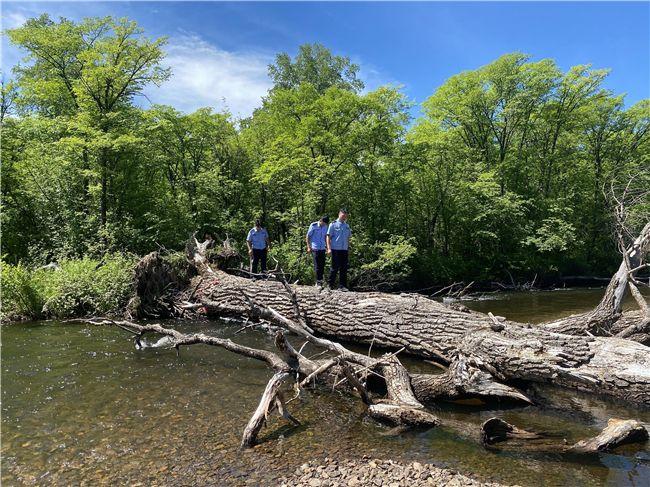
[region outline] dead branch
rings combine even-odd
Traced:
[[[634,420],[610,419],[607,426],[596,436],[582,440],[572,445],[563,444],[557,440],[560,434],[539,433],[521,429],[499,418],[493,417],[483,423],[481,427],[481,435],[484,445],[492,445],[504,442],[527,450],[580,454],[592,454],[612,450],[621,445],[629,443],[642,443],[648,439],[648,431],[641,422]]]

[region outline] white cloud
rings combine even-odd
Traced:
[[[19,27],[25,23],[28,18],[28,16],[21,12],[14,11],[12,12],[4,13],[2,16],[2,30],[7,29],[13,29]]]
[[[250,115],[255,108],[260,106],[262,98],[271,86],[267,73],[267,66],[274,59],[269,55],[252,52],[232,52],[221,49],[207,42],[196,35],[184,35],[171,38],[166,48],[167,56],[164,63],[172,69],[172,77],[159,88],[150,88],[147,93],[149,99],[155,103],[169,104],[182,111],[190,111],[206,106],[229,110],[234,116],[243,117]]]

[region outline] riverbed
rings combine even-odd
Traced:
[[[131,337],[120,329],[83,324],[47,321],[2,326],[2,485],[95,485],[100,484],[163,485],[273,485],[305,463],[329,457],[354,460],[364,457],[433,463],[482,480],[508,484],[560,486],[593,485],[650,486],[650,446],[625,446],[614,452],[589,458],[568,458],[559,454],[517,452],[509,449],[489,451],[459,433],[441,428],[398,434],[364,416],[360,401],[338,393],[319,390],[289,404],[292,412],[303,424],[293,428],[274,416],[262,433],[260,446],[243,452],[238,449],[241,433],[255,407],[271,373],[264,365],[217,348],[200,345],[182,349],[179,357],[174,350],[155,349],[135,350]],[[598,433],[609,417],[634,418],[650,424],[650,412],[572,392],[539,390],[531,392],[545,398],[539,405],[490,411],[471,406],[441,405],[435,414],[477,425],[495,414],[519,426],[556,433],[570,442]],[[590,309],[598,300],[603,290],[567,290],[531,293],[500,293],[462,302],[470,308],[520,321],[534,323]],[[248,346],[273,348],[271,337],[251,329],[235,335],[240,327],[232,322],[165,322],[188,332],[199,331],[236,340]],[[404,358],[405,366],[416,367],[415,362]]]

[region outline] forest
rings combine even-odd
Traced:
[[[26,53],[23,62],[3,77],[1,106],[2,142],[2,258],[4,263],[33,266],[84,258],[100,260],[116,255],[137,256],[159,249],[180,250],[192,232],[211,233],[243,250],[245,236],[255,218],[261,218],[274,244],[270,255],[298,280],[311,282],[311,261],[304,249],[304,235],[309,224],[323,214],[335,216],[340,206],[348,207],[353,231],[351,267],[357,285],[420,286],[464,280],[501,280],[521,282],[570,275],[610,276],[620,261],[613,229],[611,189],[629,183],[631,176],[638,187],[650,185],[650,100],[628,106],[623,94],[612,93],[603,86],[609,71],[582,64],[563,72],[552,59],[535,60],[523,53],[509,53],[480,68],[457,74],[432,90],[417,119],[411,116],[413,105],[398,85],[367,91],[360,77],[360,66],[320,45],[301,45],[295,56],[280,52],[267,72],[274,85],[251,116],[242,120],[208,107],[186,114],[170,106],[145,104],[144,91],[174,75],[164,65],[166,39],[152,39],[133,21],[108,17],[75,22],[42,15],[5,34]],[[628,208],[628,224],[637,231],[647,220],[649,205],[646,197]]]

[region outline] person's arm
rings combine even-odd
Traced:
[[[327,254],[331,254],[331,234],[330,236],[332,229],[332,224],[331,222],[327,229],[326,238],[326,252]]]
[[[271,246],[271,244],[268,232],[269,231],[265,231],[265,236],[266,246],[267,250],[270,250]]]
[[[251,235],[251,234],[250,230],[246,240],[246,244],[248,249],[248,254],[251,255],[252,255]]]
[[[314,232],[314,228],[310,225],[310,226],[306,235],[306,239],[305,239],[307,247],[307,253],[311,253],[311,236],[312,236]]]

